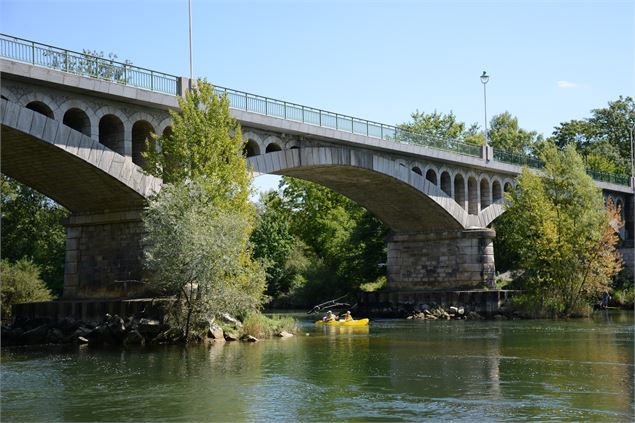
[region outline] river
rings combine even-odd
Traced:
[[[292,338],[264,340],[254,344],[239,343],[186,347],[177,346],[113,351],[93,350],[83,347],[60,349],[3,349],[1,356],[1,420],[6,421],[415,421],[427,420],[500,421],[634,421],[634,321],[632,312],[600,312],[591,319],[563,321],[527,320],[503,321],[435,321],[373,320],[369,328],[320,328],[305,320],[300,322],[298,335]]]

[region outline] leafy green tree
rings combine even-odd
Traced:
[[[25,258],[32,260],[39,268],[42,278],[48,287],[57,295],[61,295],[63,286],[66,232],[62,223],[64,219],[68,217],[68,211],[42,194],[3,175],[0,180],[1,194],[0,200],[2,233],[1,240],[2,257],[12,262]]]
[[[581,120],[573,120],[562,123],[556,127],[550,139],[557,145],[561,147],[570,144],[574,144],[579,152],[588,158],[588,166],[597,171],[607,171],[611,173],[630,174],[630,131],[635,124],[635,102],[631,96],[624,97],[620,96],[617,100],[608,103],[608,107],[591,110],[591,117]]]
[[[617,216],[607,213],[601,192],[586,173],[583,161],[572,144],[559,151],[553,144],[548,144],[545,148],[541,159],[545,161],[544,174],[538,175],[525,168],[518,180],[520,188],[507,197],[509,201],[506,218],[505,247],[515,251],[519,260],[518,265],[526,271],[524,287],[527,293],[525,300],[527,305],[537,311],[568,316],[577,310],[580,305],[592,301],[609,288],[610,279],[620,270],[620,256],[616,249],[618,237],[610,222]]]
[[[3,322],[7,322],[11,319],[12,305],[22,303],[48,301],[54,299],[52,294],[40,277],[39,267],[27,258],[22,258],[13,263],[6,259],[3,259],[0,264],[0,273],[2,280],[0,287],[0,303],[1,317]]]
[[[251,223],[247,216],[216,205],[209,197],[209,182],[200,176],[190,180],[166,184],[155,198],[151,199],[144,215],[145,237],[145,258],[147,267],[152,271],[153,285],[163,293],[177,296],[177,305],[183,305],[184,311],[177,313],[177,320],[181,324],[188,340],[192,319],[227,312],[244,316],[259,309],[264,300],[265,277],[263,267],[251,259],[248,244]]]
[[[175,294],[185,309],[181,314],[187,340],[192,316],[220,312],[231,312],[245,315],[259,308],[264,300],[265,274],[262,265],[252,259],[248,240],[253,227],[255,214],[254,205],[249,200],[251,175],[242,152],[244,145],[239,125],[230,117],[228,98],[215,96],[212,85],[199,79],[196,87],[179,100],[180,112],[172,112],[173,124],[171,133],[150,141],[145,155],[150,173],[163,178],[167,182],[157,196],[151,199],[144,217],[146,233],[146,265],[150,271],[153,284],[167,293]]]
[[[495,149],[503,150],[519,154],[528,154],[532,152],[533,145],[541,140],[541,138],[536,131],[529,131],[519,128],[518,119],[507,112],[493,116],[490,122],[490,128],[488,131],[490,145]]]
[[[479,130],[478,124],[474,124],[467,128],[465,124],[457,120],[455,115],[451,112],[447,114],[435,111],[432,113],[421,112],[418,110],[411,114],[411,121],[397,126],[409,132],[399,133],[399,138],[409,142],[427,145],[443,147],[454,141],[465,142],[482,145],[485,140],[483,135]]]

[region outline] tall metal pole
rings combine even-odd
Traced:
[[[194,79],[193,78],[193,69],[192,50],[192,12],[191,14],[192,6],[192,2],[193,1],[189,0],[189,58],[190,76],[190,80]]]
[[[635,124],[631,127],[630,132],[630,143],[631,163],[631,175],[629,176],[634,177],[635,175],[635,164],[634,149],[634,145],[635,141],[634,138]]]
[[[483,83],[484,93],[484,111],[485,141],[486,147],[488,144],[488,140],[487,119],[487,111],[486,104],[487,106],[486,97],[486,85],[489,80],[489,75],[487,75],[486,71],[483,71],[482,75],[480,77],[481,82]]]

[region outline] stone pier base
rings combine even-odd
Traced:
[[[67,235],[63,299],[88,298],[119,298],[141,295],[144,290],[142,282],[142,248],[143,226],[141,219],[141,210],[132,210],[93,214],[72,214],[66,224]]]
[[[395,233],[388,238],[388,255],[387,262],[388,288],[393,291],[477,289],[482,288],[495,288],[495,270],[493,240],[496,234],[494,230],[484,228],[453,231],[439,231],[420,233]]]

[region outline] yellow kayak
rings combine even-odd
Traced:
[[[336,326],[368,326],[369,322],[369,318],[363,318],[365,319],[361,319],[349,321],[331,321],[325,322],[321,320],[315,322],[315,324],[322,324]]]

